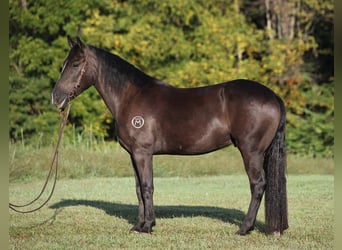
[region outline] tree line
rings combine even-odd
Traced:
[[[261,82],[271,88],[283,98],[287,107],[287,138],[288,148],[290,153],[333,156],[334,133],[333,120],[334,115],[333,14],[333,0],[327,0],[218,0],[214,1],[200,0],[167,0],[163,1],[147,0],[143,1],[123,0],[62,0],[58,1],[48,0],[9,0],[10,74],[10,128],[9,135],[12,142],[39,143],[43,145],[50,143],[58,128],[58,112],[50,103],[50,94],[69,49],[66,40],[67,35],[74,36],[79,35],[84,42],[105,49],[122,57],[148,74],[178,87],[193,87],[207,85],[240,78],[245,78]],[[99,139],[112,140],[114,136],[113,118],[94,89],[89,89],[79,98],[74,100],[70,117],[72,128],[67,136],[89,134]]]

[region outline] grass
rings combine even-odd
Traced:
[[[137,217],[137,203],[133,172],[128,154],[115,143],[94,142],[90,143],[79,142],[75,144],[68,142],[61,146],[59,160],[59,178],[56,191],[48,205],[37,212],[23,215],[10,211],[10,249],[208,249],[333,249],[333,242],[334,202],[333,204],[334,168],[333,159],[288,156],[288,168],[289,228],[282,237],[272,237],[264,235],[264,208],[262,203],[257,219],[256,230],[246,237],[235,236],[235,234],[242,222],[250,200],[249,186],[240,155],[236,148],[232,147],[201,156],[154,156],[155,194],[155,204],[157,223],[152,235],[141,235],[128,232]],[[9,193],[11,203],[22,203],[29,201],[37,195],[47,174],[54,147],[30,146],[18,143],[9,145],[10,179]]]
[[[235,234],[244,217],[249,201],[249,189],[246,175],[235,174],[228,176],[177,177],[155,178],[155,203],[157,223],[151,236],[129,233],[137,214],[137,202],[135,194],[133,177],[66,179],[59,180],[55,194],[47,206],[35,213],[24,215],[10,212],[10,249],[208,249],[333,249],[333,238],[334,206],[333,195],[334,177],[330,175],[288,175],[288,186],[289,228],[282,237],[265,236],[264,231],[264,209],[262,204],[258,215],[256,230],[244,238]],[[11,183],[9,189],[11,202],[27,201],[36,194],[41,187],[41,181],[34,181],[27,183]]]
[[[93,177],[129,177],[133,176],[133,170],[131,166],[129,155],[117,144],[113,143],[91,143],[81,143],[76,146],[66,142],[60,150],[59,163],[60,168],[59,177],[62,179],[79,179]],[[237,149],[232,146],[209,154],[198,156],[154,156],[154,175],[157,177],[175,177],[208,176],[240,174],[245,174],[241,156]],[[39,147],[25,146],[22,144],[9,144],[10,182],[28,182],[45,179],[52,157],[53,147]],[[290,155],[288,157],[288,174],[334,174],[334,162],[332,158],[319,158],[301,157]]]

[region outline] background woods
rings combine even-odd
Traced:
[[[280,95],[286,102],[288,113],[287,139],[289,151],[298,154],[319,155],[329,157],[333,156],[334,77],[333,52],[333,0],[301,0],[221,0],[213,1],[201,0],[191,1],[175,0],[163,1],[75,0],[71,1],[65,0],[56,1],[50,0],[10,0],[10,55],[10,141],[39,145],[51,144],[58,126],[58,112],[50,103],[50,93],[54,84],[58,78],[61,67],[69,49],[66,40],[66,35],[80,35],[85,42],[100,47],[117,54],[149,74],[178,87],[192,87],[206,85],[239,78],[246,78],[264,83]],[[68,140],[77,140],[78,136],[85,134],[100,140],[113,140],[113,119],[94,89],[89,89],[78,99],[74,100],[70,119],[74,127],[66,132]]]

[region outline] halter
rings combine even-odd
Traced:
[[[82,65],[81,73],[78,78],[76,85],[74,87],[72,92],[70,93],[68,97],[69,101],[70,101],[77,96],[77,89],[80,88],[80,84],[84,74],[86,72],[85,68],[88,62],[86,56],[85,61],[85,62],[83,66]]]

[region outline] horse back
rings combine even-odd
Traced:
[[[237,81],[223,83],[199,88],[177,88],[166,85],[157,85],[142,90],[132,103],[125,110],[125,119],[123,123],[129,125],[122,129],[121,137],[126,137],[125,141],[135,145],[137,141],[141,143],[140,147],[151,148],[154,154],[182,154],[186,155],[207,153],[224,147],[241,140],[246,131],[261,131],[263,126],[268,126],[271,121],[270,114],[275,115],[273,109],[275,94],[264,86],[255,82],[244,80],[235,80]],[[136,128],[130,124],[133,118],[138,116],[144,118],[144,127]]]

